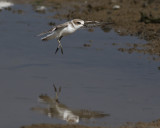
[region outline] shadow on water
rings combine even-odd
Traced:
[[[65,123],[57,118],[63,118],[53,106],[58,106],[59,109],[68,111],[73,113],[75,117],[83,118],[87,120],[92,117],[96,118],[98,121],[106,123],[108,125],[119,125],[125,122],[150,121],[159,118],[159,109],[160,105],[159,98],[160,97],[159,88],[160,78],[159,80],[160,73],[157,69],[159,62],[146,59],[148,56],[145,54],[139,54],[132,51],[133,55],[126,52],[119,52],[119,48],[126,47],[126,43],[146,43],[146,41],[133,36],[120,36],[112,30],[103,27],[104,30],[97,28],[93,30],[80,30],[73,34],[63,39],[64,55],[59,54],[55,55],[54,51],[57,46],[56,40],[52,40],[45,43],[35,36],[45,30],[50,29],[48,23],[53,24],[63,23],[63,21],[52,19],[54,12],[39,13],[35,12],[32,6],[28,5],[15,5],[11,8],[9,8],[0,12],[0,57],[1,61],[0,66],[0,87],[1,112],[0,116],[1,120],[0,127],[6,128],[16,128],[23,125],[26,125],[42,123],[57,123],[61,124]],[[29,108],[37,105],[35,102],[37,95],[44,92],[48,92],[47,95],[40,95],[41,99],[50,98],[52,104],[46,104],[50,107],[38,108],[33,108],[33,110],[39,110],[56,118],[47,118],[42,115],[34,114]],[[52,84],[54,80],[55,84],[63,85],[64,99],[57,102],[55,99],[48,96],[52,91],[48,91],[48,85]],[[99,110],[105,113],[109,113],[113,116],[108,117],[96,111],[90,111],[92,110]],[[77,108],[75,112],[71,108]],[[98,114],[102,115],[100,116],[94,116]],[[84,110],[80,108],[87,108]],[[103,118],[99,118],[103,115]],[[72,107],[65,106],[67,105]]]
[[[93,111],[85,109],[76,110],[72,109],[71,108],[66,106],[66,105],[61,103],[58,98],[60,93],[61,93],[61,86],[58,90],[54,85],[55,93],[55,98],[52,98],[47,95],[40,95],[39,97],[39,101],[43,103],[47,104],[48,107],[46,108],[38,107],[34,107],[30,110],[37,111],[48,116],[52,118],[58,118],[67,122],[67,123],[76,124],[74,123],[79,123],[80,120],[87,120],[91,119],[102,118],[106,116],[109,116],[109,114],[105,114],[102,112],[97,111]]]

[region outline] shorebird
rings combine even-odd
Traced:
[[[55,55],[58,51],[60,47],[61,48],[61,52],[63,55],[63,50],[62,45],[60,41],[62,38],[63,37],[67,35],[71,34],[80,28],[84,26],[84,21],[80,19],[74,19],[72,20],[59,25],[55,26],[50,30],[46,32],[44,32],[38,35],[39,36],[41,36],[47,34],[46,36],[41,38],[42,41],[47,41],[51,39],[55,39],[53,38],[57,39],[58,43],[58,46],[55,52]]]
[[[74,19],[72,20],[59,25],[53,27],[53,28],[46,32],[44,32],[38,35],[38,36],[47,35],[41,38],[42,41],[47,41],[51,39],[57,39],[58,43],[58,46],[55,52],[55,55],[58,51],[60,47],[61,48],[61,52],[63,55],[63,50],[61,42],[60,42],[62,38],[63,37],[65,36],[73,33],[77,30],[83,27],[85,28],[90,27],[94,27],[104,25],[112,24],[113,23],[109,23],[94,21],[86,21],[79,19]]]

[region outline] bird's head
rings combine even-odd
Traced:
[[[76,29],[83,27],[84,25],[84,21],[80,19],[75,19],[71,21],[74,23],[75,28],[78,28]]]

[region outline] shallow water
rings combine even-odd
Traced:
[[[148,60],[146,55],[136,53],[132,54],[122,53],[117,50],[118,46],[113,46],[112,43],[141,43],[145,43],[145,41],[132,36],[120,36],[112,30],[105,34],[100,28],[96,28],[94,32],[89,32],[86,30],[80,30],[73,34],[62,39],[62,43],[64,50],[64,55],[61,55],[59,51],[56,56],[54,53],[57,46],[57,41],[53,40],[46,42],[41,42],[39,38],[36,35],[46,30],[50,29],[49,22],[53,21],[57,24],[65,22],[52,19],[53,13],[49,12],[42,14],[34,12],[30,5],[16,5],[10,10],[2,10],[0,13],[0,57],[1,61],[0,66],[0,87],[1,112],[0,116],[1,120],[0,127],[7,128],[16,128],[24,125],[28,125],[38,123],[67,123],[58,119],[53,119],[30,110],[32,107],[40,105],[37,101],[38,96],[41,94],[47,94],[54,97],[54,91],[52,85],[54,83],[58,86],[62,86],[62,91],[60,99],[66,105],[76,109],[87,109],[101,111],[108,113],[112,116],[101,119],[92,120],[87,123],[87,125],[98,125],[113,126],[122,124],[129,121],[151,121],[160,118],[159,110],[160,104],[159,100],[160,94],[159,92],[160,86],[160,72],[157,68],[160,63]],[[92,47],[83,47],[83,43],[90,43]],[[23,10],[23,13],[18,13],[19,8]],[[86,124],[86,121],[81,121],[80,124]]]

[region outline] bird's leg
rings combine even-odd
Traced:
[[[57,103],[58,101],[59,103],[58,97],[61,91],[61,87],[59,87],[59,91],[56,87],[54,83],[53,85],[56,95],[55,99]]]
[[[59,44],[55,52],[55,55],[59,49],[60,48],[61,48],[61,52],[63,55],[63,49],[60,41],[62,37],[61,37],[57,40]]]
[[[59,46],[58,46],[55,52],[55,55],[59,49]]]
[[[63,48],[61,44],[60,40],[58,40],[59,44],[59,47],[61,48],[61,52],[63,55]]]

